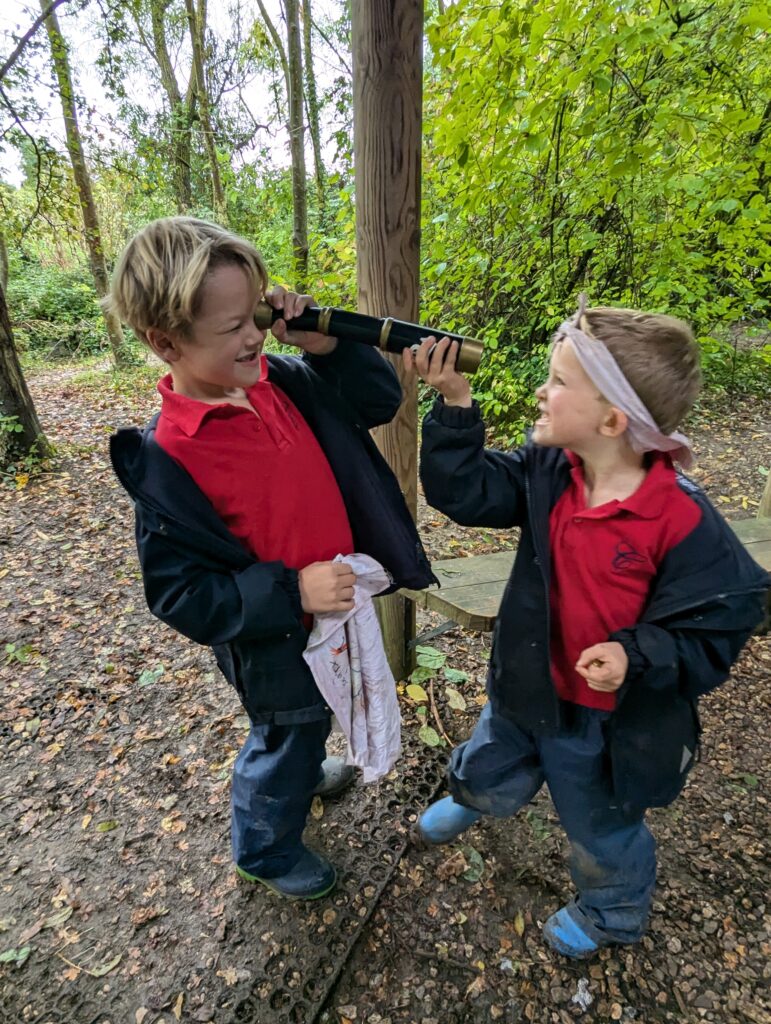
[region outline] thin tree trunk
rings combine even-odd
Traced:
[[[308,274],[307,193],[307,185],[304,148],[303,85],[303,69],[299,9],[299,0],[286,0],[287,40],[287,51],[289,71],[289,126],[292,169],[293,219],[293,250],[295,262],[295,283],[299,290],[305,290]]]
[[[5,469],[22,457],[33,452],[41,458],[50,454],[50,449],[39,422],[33,402],[24,379],[15,346],[6,301],[5,287],[0,287],[0,468]],[[20,425],[21,431],[10,428]]]
[[[0,288],[5,293],[7,290],[9,269],[8,252],[4,232],[0,226]]]
[[[177,208],[181,214],[189,211],[192,201],[191,178],[191,133],[193,98],[195,90],[192,74],[187,96],[183,100],[168,51],[165,16],[171,0],[151,0],[151,17],[153,40],[153,52],[160,71],[161,81],[168,100],[171,114],[171,132],[172,178]]]
[[[83,148],[78,122],[67,48],[58,23],[57,15],[51,10],[45,22],[50,44],[53,65],[57,80],[65,125],[67,147],[79,196],[92,276],[97,294],[102,297],[107,293],[109,285],[107,268],[103,249],[99,219]],[[127,362],[127,355],[120,323],[114,315],[105,313],[105,323],[115,365],[122,366]],[[44,11],[49,7],[45,0],[41,0],[41,6]]]
[[[358,302],[360,311],[377,316],[389,315],[409,321],[417,321],[419,283],[423,0],[371,0],[352,4],[352,26]],[[394,422],[375,431],[375,440],[395,473],[414,518],[417,510],[417,390],[414,376],[407,377],[401,369],[401,360],[394,359],[405,396]],[[397,679],[404,678],[411,666],[407,643],[415,634],[414,604],[397,594],[379,600],[380,616],[389,663]]]
[[[295,259],[295,285],[302,290],[306,284],[308,265],[307,210],[307,187],[304,150],[303,99],[303,76],[300,40],[298,0],[289,0],[286,5],[288,36],[286,48],[262,1],[257,0],[263,21],[276,49],[283,70],[289,106],[289,121],[288,125],[292,170],[293,220],[293,251]]]
[[[287,94],[288,97],[291,90],[289,67],[285,49],[281,37],[271,19],[266,9],[262,0],[257,0],[263,21],[273,42],[281,64],[284,75]]]
[[[320,220],[323,225],[325,218],[325,171],[321,149],[318,95],[313,63],[311,29],[312,31],[312,15],[311,0],[302,0],[302,15],[305,91],[309,130],[312,142],[316,185]]]
[[[204,50],[206,21],[206,0],[199,0],[197,12],[193,0],[185,0],[193,54],[193,76],[195,80],[198,99],[199,117],[210,165],[213,205],[216,217],[220,224],[226,225],[228,220],[225,198],[220,174],[217,150],[214,136],[210,102],[207,82]]]

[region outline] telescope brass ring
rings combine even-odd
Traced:
[[[484,349],[484,343],[476,339],[468,337],[463,339],[460,351],[458,355],[456,368],[461,372],[470,373],[475,373],[480,364]]]
[[[267,302],[260,302],[256,305],[253,317],[254,322],[258,329],[263,330],[269,330],[272,324],[272,319],[273,309]]]
[[[386,317],[383,321],[380,332],[378,343],[380,350],[387,351],[387,343],[394,320],[390,317]]]
[[[317,331],[325,335],[328,335],[330,330],[330,322],[333,309],[332,307],[321,307],[318,318]]]

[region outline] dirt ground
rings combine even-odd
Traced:
[[[511,822],[484,821],[447,849],[417,851],[407,838],[417,810],[438,790],[449,747],[469,734],[481,703],[489,637],[455,629],[430,642],[455,674],[450,691],[438,674],[433,710],[401,693],[406,755],[393,777],[375,788],[359,784],[338,802],[315,806],[311,831],[345,866],[338,895],[311,907],[288,905],[236,881],[229,858],[228,772],[248,725],[233,693],[215,670],[210,654],[152,620],[144,604],[133,544],[131,511],[108,466],[105,444],[115,426],[143,422],[156,403],[148,377],[119,385],[107,373],[53,370],[30,374],[30,385],[43,425],[58,449],[58,466],[20,489],[0,489],[0,668],[4,698],[0,711],[0,1011],[11,1024],[172,1024],[176,1021],[255,1022],[318,1020],[338,1024],[460,1024],[466,1022],[668,1021],[767,1024],[771,1019],[771,908],[768,904],[769,767],[764,740],[769,727],[770,642],[757,636],[749,643],[729,682],[703,702],[703,758],[676,804],[650,815],[660,854],[660,875],[650,932],[638,947],[606,950],[590,963],[572,963],[544,947],[539,926],[571,893],[563,837],[546,793]],[[704,401],[689,426],[700,459],[695,475],[724,514],[735,519],[754,515],[771,459],[770,406],[756,400]],[[431,557],[461,556],[513,545],[510,533],[462,529],[422,505],[419,522]],[[416,738],[426,721],[446,734],[445,746],[432,751]],[[438,621],[422,615],[422,628]]]

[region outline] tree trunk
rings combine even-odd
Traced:
[[[373,0],[352,5],[352,26],[355,174],[358,266],[358,308],[367,314],[417,321],[418,307],[420,224],[423,0]],[[406,378],[401,369],[401,361],[393,358],[404,389],[404,399],[394,422],[375,431],[376,442],[397,476],[413,517],[417,516],[417,390],[415,378]],[[402,679],[412,667],[406,644],[415,634],[414,605],[397,594],[379,601],[386,649],[394,676]]]
[[[5,469],[22,457],[33,452],[41,458],[50,454],[50,448],[44,435],[23,375],[15,347],[6,301],[5,287],[0,287],[0,469]],[[22,431],[9,428],[20,426]]]
[[[308,277],[307,192],[307,186],[304,147],[303,84],[303,68],[299,10],[299,0],[286,0],[287,40],[287,54],[289,73],[289,128],[292,171],[293,219],[293,250],[295,262],[295,286],[301,291],[305,290]]]
[[[151,15],[154,56],[159,68],[162,84],[168,100],[171,114],[171,127],[170,148],[172,156],[172,180],[178,212],[185,213],[189,211],[192,203],[191,176],[191,133],[193,98],[195,90],[192,74],[187,96],[183,100],[168,51],[165,20],[170,0],[151,0]]]
[[[205,52],[206,0],[199,0],[197,12],[193,0],[185,0],[193,54],[193,77],[195,81],[198,100],[199,118],[209,160],[212,185],[213,206],[217,221],[225,227],[228,222],[226,203],[220,174],[217,150],[214,135],[210,101],[206,76]]]
[[[302,15],[305,93],[309,130],[312,142],[316,185],[318,201],[320,223],[323,225],[325,220],[325,172],[321,150],[318,95],[313,63],[311,34],[312,26],[312,15],[311,0],[302,0]]]
[[[109,287],[108,273],[102,245],[100,225],[83,148],[78,122],[67,48],[59,26],[56,14],[51,10],[45,22],[50,44],[53,65],[57,80],[65,125],[67,147],[79,196],[92,276],[96,292],[101,297],[105,296]],[[115,365],[122,366],[128,361],[121,325],[113,314],[105,314],[105,323]],[[41,0],[41,6],[44,11],[50,6],[45,0]]]
[[[7,290],[9,269],[8,254],[4,233],[2,227],[0,227],[0,289],[5,293]]]
[[[771,518],[771,471],[769,471],[757,514],[758,518]]]

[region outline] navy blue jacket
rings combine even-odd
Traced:
[[[110,450],[114,470],[135,504],[137,545],[148,604],[154,615],[190,639],[212,647],[223,674],[233,684],[252,722],[298,723],[320,719],[328,712],[302,655],[307,640],[296,572],[280,562],[259,563],[226,527],[190,476],[155,441],[156,415],[145,428],[120,429],[111,439]],[[388,422],[400,407],[401,391],[395,371],[376,349],[341,340],[333,354],[318,357],[268,356],[269,379],[288,395],[314,432],[337,479],[349,517],[356,551],[371,555],[387,569],[395,587],[423,588],[435,579],[396,480],[369,435],[369,428]]]
[[[668,553],[660,566],[640,623],[608,637],[623,644],[629,660],[627,675],[607,727],[615,795],[630,810],[669,803],[680,791],[697,752],[699,727],[695,700],[724,681],[748,636],[763,617],[763,599],[770,578],[754,561],[693,481],[679,475],[679,484],[699,507],[702,519],[692,532]],[[549,513],[570,482],[570,465],[562,449],[528,444],[511,454],[484,449],[484,428],[476,402],[471,409],[446,406],[440,398],[424,420],[420,475],[428,503],[463,525],[522,529],[511,577],[504,593],[494,633],[488,687],[494,707],[532,733],[553,734],[569,727],[571,707],[558,698],[550,675],[550,578]]]

